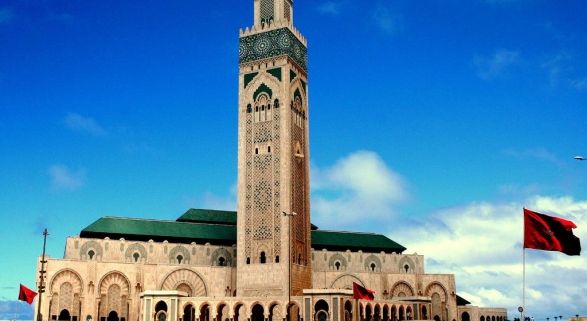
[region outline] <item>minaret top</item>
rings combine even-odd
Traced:
[[[293,0],[254,0],[254,25],[258,27],[267,24],[272,24],[286,21],[290,24],[293,20]]]

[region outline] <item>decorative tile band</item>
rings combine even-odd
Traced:
[[[305,71],[307,71],[307,49],[288,28],[281,28],[240,38],[239,55],[239,60],[240,64],[263,59],[287,55]]]

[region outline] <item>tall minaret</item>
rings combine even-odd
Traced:
[[[239,66],[239,130],[238,153],[237,296],[287,295],[290,287],[292,295],[301,295],[303,289],[312,287],[310,223],[307,68],[307,53],[306,40],[292,25],[293,12],[291,0],[254,0],[254,26],[240,31]]]

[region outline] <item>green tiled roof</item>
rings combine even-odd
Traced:
[[[155,241],[162,241],[166,240],[170,242],[185,243],[208,243],[222,245],[229,245],[236,244],[236,226],[232,225],[185,223],[181,222],[111,217],[104,217],[99,219],[81,231],[80,237],[95,238],[100,238],[109,237],[113,239],[123,238],[131,240],[147,241],[151,239]]]
[[[178,222],[210,223],[233,225],[237,225],[237,217],[235,211],[226,211],[203,209],[190,209],[177,219]]]
[[[317,250],[325,248],[329,250],[340,251],[344,251],[348,249],[352,251],[362,250],[364,252],[379,252],[383,251],[388,253],[393,252],[402,253],[406,248],[385,236],[380,234],[368,233],[330,231],[318,230],[316,231],[312,231],[312,247]]]
[[[190,209],[177,219],[178,222],[208,223],[222,224],[231,225],[237,225],[237,212],[235,211],[209,210],[211,209]],[[318,227],[311,223],[311,230],[318,230]]]
[[[208,243],[218,245],[231,245],[236,244],[236,212],[194,209],[190,209],[176,221],[152,220],[132,218],[110,217],[102,217],[82,230],[79,236],[85,238],[103,238],[108,237],[112,239],[124,238],[128,240],[147,241],[151,239],[155,241],[165,241],[180,243],[188,243],[195,242],[199,244]],[[317,250],[345,251],[347,250],[377,253],[383,251],[388,253],[393,252],[400,253],[407,249],[382,234],[312,230],[311,235],[313,248]]]

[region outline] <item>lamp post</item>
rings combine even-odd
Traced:
[[[288,222],[288,228],[289,232],[288,239],[288,299],[287,306],[286,308],[288,321],[290,321],[291,317],[290,314],[291,292],[291,246],[292,230],[291,225],[292,227],[291,220],[292,218],[298,214],[292,211],[291,213],[282,212],[283,215],[289,219]]]
[[[39,283],[38,287],[39,297],[37,304],[38,305],[37,310],[37,321],[42,321],[41,307],[42,303],[42,297],[45,290],[45,279],[46,275],[45,264],[47,263],[46,256],[46,241],[49,234],[46,227],[43,232],[43,246],[41,262],[41,269],[39,272]]]

